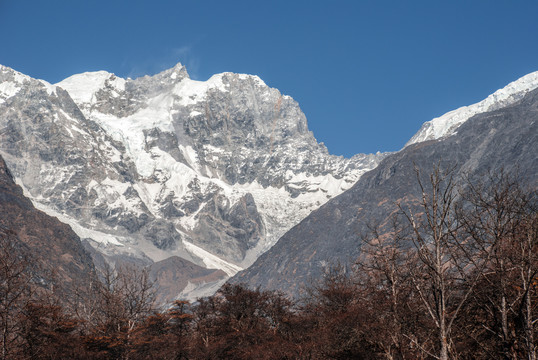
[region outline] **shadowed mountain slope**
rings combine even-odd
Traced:
[[[29,199],[24,196],[21,188],[13,182],[13,178],[4,161],[0,156],[0,226],[15,233],[16,241],[36,266],[37,275],[42,281],[42,285],[52,285],[63,292],[71,292],[76,288],[83,291],[88,285],[90,276],[94,270],[91,258],[82,245],[80,239],[69,226],[35,208]]]
[[[397,210],[396,202],[419,193],[414,168],[414,164],[426,175],[438,164],[443,168],[455,167],[456,176],[467,176],[473,181],[490,172],[502,170],[519,173],[526,185],[535,187],[538,183],[538,90],[533,90],[513,105],[476,115],[465,122],[450,136],[409,145],[399,152],[386,157],[377,168],[363,175],[351,189],[328,202],[302,221],[283,236],[274,247],[264,254],[249,268],[237,274],[231,281],[244,283],[263,289],[276,289],[295,296],[300,294],[306,285],[321,277],[324,269],[328,264],[349,263],[359,256],[362,235],[368,232],[368,224],[383,223]]]

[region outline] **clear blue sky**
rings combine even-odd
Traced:
[[[422,123],[453,109],[479,101],[497,89],[526,74],[538,70],[538,1],[478,0],[371,1],[215,0],[166,1],[76,0],[0,0],[0,63],[32,76],[54,83],[75,73],[105,69],[123,77],[153,74],[182,61],[194,79],[205,80],[215,73],[227,71],[259,75],[267,84],[296,99],[307,116],[310,128],[318,140],[325,142],[331,153],[350,156],[354,153],[398,150],[419,128]]]

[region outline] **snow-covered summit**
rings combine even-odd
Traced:
[[[8,99],[13,97],[17,94],[24,88],[29,88],[33,87],[45,90],[50,96],[57,88],[44,80],[40,80],[34,79],[11,68],[0,64],[0,104],[6,103]]]
[[[111,86],[119,91],[125,91],[125,79],[118,77],[113,74],[106,71],[96,71],[94,72],[87,72],[71,76],[54,85],[62,88],[67,91],[76,103],[91,103],[96,93],[107,85]]]
[[[0,86],[9,97],[10,106],[0,106],[1,147],[0,154],[4,155],[17,180],[38,207],[70,224],[77,233],[110,261],[133,261],[144,264],[156,263],[177,256],[203,267],[218,267],[229,275],[249,265],[274,244],[280,236],[328,200],[350,188],[363,173],[377,165],[384,154],[359,154],[350,159],[331,155],[308,129],[306,117],[293,99],[268,86],[258,76],[226,72],[214,75],[205,81],[192,80],[182,64],[151,76],[123,79],[105,70],[74,75],[54,85],[29,78],[24,91],[12,90],[13,75],[5,76]]]
[[[6,66],[0,65],[0,104],[4,103],[7,99],[15,95],[19,92],[22,87],[23,83],[30,80],[31,78]]]
[[[530,91],[538,87],[538,71],[526,75],[510,83],[503,88],[490,95],[485,99],[472,105],[462,107],[447,113],[423,124],[420,130],[407,142],[405,146],[424,141],[437,139],[443,137],[452,135],[456,132],[458,127],[471,117],[477,114],[498,109],[513,104],[521,99]]]

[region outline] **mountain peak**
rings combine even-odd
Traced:
[[[107,85],[110,85],[120,91],[124,90],[125,86],[125,79],[118,77],[114,74],[106,71],[96,71],[92,72],[86,72],[79,74],[73,75],[54,85],[62,88],[67,91],[68,91],[73,100],[77,103],[91,103],[93,98],[96,93]]]
[[[522,99],[531,90],[538,88],[538,71],[526,75],[512,82],[490,95],[485,99],[477,103],[468,106],[464,106],[424,123],[420,130],[408,141],[404,147],[417,143],[429,140],[433,140],[448,136],[455,134],[460,125],[476,114],[494,110],[511,105]]]
[[[4,103],[7,99],[17,94],[23,86],[24,82],[33,80],[28,76],[23,74],[11,68],[6,66],[0,65],[0,104]]]
[[[200,266],[221,268],[228,276],[252,262],[275,243],[281,235],[330,198],[349,188],[363,173],[372,168],[382,159],[382,155],[362,155],[349,159],[330,155],[308,130],[306,118],[297,103],[266,84],[257,76],[227,72],[214,75],[206,81],[191,80],[182,64],[177,65],[156,75],[130,79],[122,79],[107,71],[88,72],[72,76],[55,85],[65,89],[53,95],[43,91],[31,91],[44,85],[34,80],[27,83],[29,91],[14,95],[9,107],[0,105],[0,127],[9,129],[2,138],[6,160],[14,175],[41,208],[67,222],[98,252],[111,261],[133,261],[147,265],[175,255]],[[191,282],[186,291],[196,293],[198,285]],[[9,122],[11,112],[17,112],[17,122]],[[38,120],[35,113],[43,114]]]
[[[170,82],[171,79],[173,83],[174,82],[178,82],[184,79],[191,79],[186,68],[182,63],[179,62],[171,68],[162,71],[152,76],[145,76],[141,78],[148,79],[158,79],[164,82]]]

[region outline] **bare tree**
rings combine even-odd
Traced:
[[[0,359],[8,359],[15,358],[17,353],[20,340],[20,324],[18,320],[24,308],[25,304],[31,296],[31,264],[29,260],[22,250],[21,245],[13,231],[0,227],[0,323],[1,335],[0,339],[1,345]]]
[[[95,296],[95,300],[84,314],[92,316],[86,320],[90,322],[91,332],[87,338],[88,348],[97,352],[104,352],[120,359],[128,359],[132,341],[132,335],[137,325],[141,324],[154,310],[155,293],[153,283],[149,278],[148,269],[141,269],[129,266],[120,266],[114,271],[107,265],[102,272],[102,281],[95,283],[91,296]]]
[[[518,359],[523,357],[536,360],[535,331],[535,324],[537,320],[536,308],[538,265],[538,234],[537,199],[535,191],[523,189],[517,176],[511,176],[501,171],[489,176],[485,181],[478,183],[468,182],[467,190],[463,195],[465,204],[458,208],[458,216],[463,229],[476,250],[471,256],[475,258],[487,259],[486,266],[482,272],[480,280],[482,285],[475,293],[482,316],[476,337],[483,347],[489,347],[484,342],[492,335],[494,343],[500,343],[500,355],[507,359]],[[489,351],[498,352],[494,349]]]
[[[460,314],[461,308],[468,299],[472,292],[481,272],[488,260],[490,250],[486,248],[482,258],[477,258],[469,254],[468,238],[461,230],[461,226],[455,211],[458,194],[452,170],[444,171],[437,165],[425,182],[419,170],[415,167],[416,176],[420,191],[420,199],[414,204],[399,204],[400,213],[404,220],[406,227],[399,233],[409,245],[410,257],[409,271],[414,288],[436,329],[438,341],[438,350],[434,357],[443,360],[447,360],[452,346],[452,334],[454,322]]]
[[[408,248],[403,241],[402,228],[396,216],[391,216],[386,223],[379,225],[368,225],[369,232],[362,237],[361,255],[356,263],[357,267],[355,277],[362,297],[368,300],[373,306],[372,312],[384,315],[373,318],[377,319],[369,325],[376,328],[376,335],[372,337],[383,351],[383,356],[388,359],[417,359],[423,353],[431,352],[431,341],[429,332],[417,330],[424,327],[423,315],[417,305],[413,295],[413,288],[410,276],[411,261]],[[417,353],[416,348],[422,349]]]

